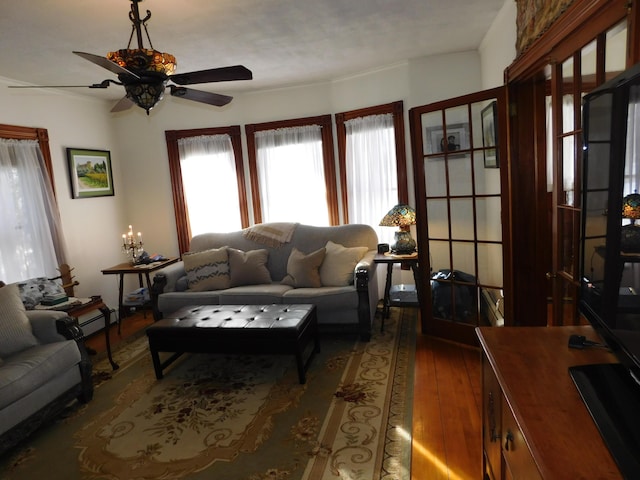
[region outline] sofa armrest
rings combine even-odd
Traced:
[[[34,336],[43,344],[63,341],[69,338],[60,333],[57,326],[57,321],[63,319],[68,318],[66,313],[62,311],[50,310],[27,310],[26,313],[31,325]]]
[[[157,292],[157,294],[176,291],[176,284],[178,280],[186,274],[183,261],[178,261],[159,270],[155,274],[153,283],[156,284],[156,277],[161,276],[165,277],[162,281],[163,285],[163,289]]]
[[[157,271],[153,278],[153,282],[150,291],[150,296],[152,309],[154,320],[159,320],[162,318],[162,314],[159,310],[158,305],[158,296],[163,293],[168,292],[172,292],[176,290],[176,284],[178,280],[186,274],[183,261],[179,261],[177,262]]]
[[[375,315],[378,294],[377,289],[376,272],[377,264],[373,261],[377,251],[371,250],[364,256],[356,266],[354,272],[355,277],[354,281],[358,295],[358,306],[359,330],[361,338],[365,341],[369,341],[371,334],[371,329],[374,315]]]
[[[357,264],[354,270],[354,281],[357,289],[368,288],[369,281],[375,273],[377,265],[373,260],[376,253],[375,251],[368,251],[365,255]]]

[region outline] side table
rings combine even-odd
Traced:
[[[168,259],[148,264],[131,265],[131,264],[127,262],[119,264],[109,268],[101,270],[104,275],[119,275],[119,294],[118,307],[119,323],[124,318],[123,291],[124,275],[137,273],[140,287],[144,287],[143,275],[146,280],[147,287],[150,291],[151,286],[150,273],[163,268],[178,261],[178,258],[168,258]]]
[[[384,320],[389,317],[390,306],[400,306],[419,307],[419,301],[418,292],[419,284],[418,261],[418,254],[416,253],[409,255],[396,255],[388,252],[383,254],[379,252],[374,258],[374,263],[387,264],[387,269],[384,294],[381,330],[384,328]],[[404,285],[400,285],[394,286],[392,291],[392,278],[393,266],[396,264],[407,265],[412,269],[415,284],[415,288],[408,288]]]
[[[114,371],[120,367],[115,363],[112,357],[110,342],[110,318],[111,312],[109,308],[104,302],[101,296],[92,296],[91,298],[83,299],[73,299],[77,301],[74,304],[49,307],[45,309],[63,311],[77,323],[80,316],[93,311],[98,310],[101,312],[104,318],[104,327],[107,357]],[[77,303],[78,300],[82,303]]]

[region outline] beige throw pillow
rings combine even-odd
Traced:
[[[187,277],[187,282],[189,290],[196,291],[206,291],[230,288],[230,279],[227,247],[222,248],[206,250],[201,252],[187,253],[183,255],[183,260]]]
[[[366,247],[344,247],[343,245],[328,241],[325,247],[326,251],[326,255],[322,264],[319,270],[322,286],[347,286],[353,282],[354,270],[356,265],[364,256],[369,249]]]
[[[268,250],[264,249],[245,251],[232,248],[228,248],[228,252],[230,272],[230,286],[252,285],[259,284],[268,284],[272,283],[271,277],[266,265],[268,258]]]
[[[287,265],[287,274],[283,279],[281,283],[293,286],[298,288],[305,287],[311,287],[316,288],[321,286],[321,282],[320,278],[319,269],[325,257],[325,248],[322,248],[306,255],[298,250],[294,247],[289,257]]]
[[[15,284],[10,284],[0,288],[0,357],[6,357],[30,347],[37,345],[38,341],[34,336],[20,294],[19,287]]]

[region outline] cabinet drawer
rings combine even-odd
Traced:
[[[542,478],[527,446],[524,438],[507,403],[503,398],[502,411],[502,453],[505,463],[505,467],[509,474],[508,477],[520,480],[536,480]]]

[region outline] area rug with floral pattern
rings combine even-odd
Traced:
[[[106,361],[96,362],[94,377],[96,384],[94,399],[86,405],[71,404],[62,418],[46,426],[0,459],[0,478],[8,480],[26,478],[120,480],[224,479],[237,480],[410,479],[411,418],[417,311],[411,309],[392,309],[391,318],[385,320],[383,333],[378,324],[370,342],[363,342],[351,334],[321,334],[321,351],[312,360],[305,385],[299,384],[293,356],[277,355],[185,355],[168,370],[162,380],[156,380],[144,335],[115,352],[120,369],[112,373]]]

